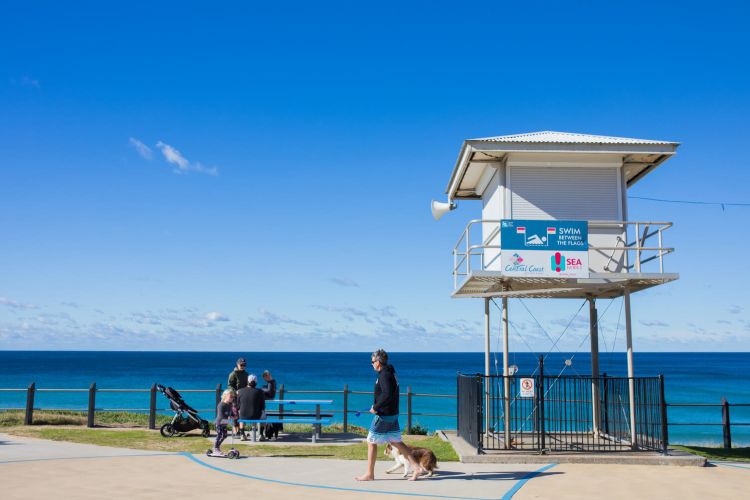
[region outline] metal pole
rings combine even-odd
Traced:
[[[91,384],[89,391],[89,396],[87,418],[87,426],[91,428],[95,426],[95,408],[96,386],[95,382]]]
[[[732,449],[731,436],[731,428],[730,421],[729,404],[726,398],[722,398],[722,417],[723,439],[723,447],[726,449]]]
[[[539,383],[537,389],[539,397],[538,407],[539,419],[540,441],[540,451],[543,455],[545,452],[545,398],[545,390],[544,367],[544,358],[541,354],[539,357]]]
[[[149,416],[149,420],[148,429],[156,429],[156,384],[153,384],[150,390],[150,399]]]
[[[484,388],[485,394],[485,430],[486,436],[489,436],[491,428],[490,395],[490,358],[490,298],[484,298],[485,312],[484,310],[485,318],[485,384]]]
[[[665,397],[664,376],[659,374],[660,397],[661,409],[662,444],[662,452],[664,455],[668,455],[668,445],[669,439],[668,434],[667,411],[667,405]]]
[[[284,399],[284,395],[285,391],[284,384],[281,384],[279,390],[279,399],[282,400]],[[283,420],[284,416],[284,405],[279,405],[279,419]]]
[[[215,403],[217,407],[221,401],[222,390],[222,386],[219,382],[215,390]]]
[[[603,403],[603,407],[602,411],[604,432],[608,435],[610,431],[609,427],[608,394],[608,383],[607,376],[606,372],[602,374],[603,389],[602,391]]]
[[[344,384],[343,405],[343,431],[344,433],[348,432],[348,384]]]
[[[594,435],[598,437],[600,426],[599,424],[600,420],[599,410],[600,406],[599,401],[600,396],[599,385],[599,358],[598,335],[598,319],[595,301],[594,297],[589,297],[590,327],[591,357],[592,388],[591,392],[592,408],[592,422]]]
[[[411,435],[412,421],[412,391],[410,386],[407,386],[407,424],[406,433]]]
[[[630,420],[631,448],[636,449],[638,445],[636,418],[635,384],[634,375],[632,332],[631,307],[630,296],[630,291],[626,288],[623,295],[625,314],[626,344],[627,350],[627,368],[628,384]]]
[[[503,297],[502,302],[503,343],[503,359],[504,403],[504,448],[508,450],[511,446],[510,427],[510,400],[509,345],[509,322],[508,299]]]
[[[635,269],[637,273],[641,273],[641,244],[639,227],[640,227],[639,223],[635,223],[635,234],[636,254]]]
[[[33,415],[35,392],[35,382],[32,382],[27,389],[27,393],[26,408],[24,422],[25,425],[32,425],[33,419]]]

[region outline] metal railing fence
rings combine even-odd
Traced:
[[[149,413],[149,428],[156,429],[156,414],[172,411],[170,407],[158,407],[157,401],[164,402],[168,400],[157,396],[156,383],[149,389],[114,389],[100,388],[93,382],[88,389],[76,388],[39,388],[34,381],[26,389],[14,388],[0,388],[0,392],[10,392],[25,393],[25,407],[2,407],[0,411],[24,410],[24,425],[33,425],[34,411],[69,411],[86,413],[88,427],[95,427],[96,412],[126,412]],[[351,408],[351,396],[373,396],[373,391],[352,391],[346,383],[342,390],[289,390],[281,383],[276,397],[282,401],[290,395],[322,395],[341,396],[341,407],[326,408],[326,412],[341,415],[344,431],[348,431],[350,416],[362,412],[361,408]],[[400,415],[406,417],[406,431],[410,432],[414,426],[415,417],[441,417],[456,418],[456,413],[439,413],[414,410],[414,398],[455,399],[457,395],[449,394],[417,393],[409,386],[405,392],[399,395],[406,400],[406,411],[402,411]],[[145,408],[110,408],[97,406],[97,395],[103,393],[143,393],[149,395],[149,406]],[[40,407],[34,404],[39,393],[87,393],[87,405],[77,407],[60,405]],[[181,393],[213,393],[217,406],[223,391],[222,385],[218,384],[215,389],[177,389]],[[285,415],[293,416],[297,410],[287,408],[283,410]],[[214,412],[216,408],[196,408],[200,412]]]
[[[640,273],[644,265],[653,261],[658,261],[658,273],[664,273],[664,257],[674,251],[674,247],[664,247],[663,242],[663,232],[672,227],[673,222],[637,221],[588,221],[588,229],[614,228],[622,230],[624,237],[616,236],[614,246],[606,246],[589,243],[589,252],[598,251],[610,256],[605,271],[613,261],[615,253],[619,251],[623,254],[625,270]],[[475,219],[468,222],[452,251],[454,288],[458,288],[460,278],[467,277],[474,271],[484,270],[498,259],[501,251],[500,230],[501,219]],[[486,232],[486,237],[481,239]]]
[[[532,450],[538,452],[592,452],[646,450],[666,452],[668,441],[666,406],[663,399],[663,377],[623,377],[559,376],[545,377],[542,366],[535,376],[469,375],[458,374],[458,434],[481,453],[490,450]],[[631,413],[629,393],[630,384],[634,387],[635,405]],[[471,408],[475,408],[475,417],[471,418]],[[630,421],[635,415],[635,427]]]
[[[668,426],[691,426],[695,427],[710,426],[722,426],[722,442],[724,448],[728,449],[732,448],[732,426],[750,426],[750,421],[736,422],[730,420],[730,410],[732,407],[739,408],[750,408],[750,403],[729,403],[726,398],[722,398],[722,403],[670,403],[666,404],[667,409],[672,408],[712,408],[721,407],[721,422],[669,422]]]

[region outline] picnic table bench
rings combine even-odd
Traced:
[[[309,424],[313,426],[312,438],[312,442],[315,443],[322,433],[322,425],[331,425],[332,419],[332,414],[321,414],[320,409],[321,405],[331,405],[334,400],[268,400],[265,405],[278,405],[280,410],[276,412],[266,413],[273,418],[259,419],[239,419],[238,422],[252,425],[252,441],[257,442],[257,424],[270,423],[292,423]],[[288,405],[315,406],[315,412],[303,413],[291,413],[284,417],[283,407]]]

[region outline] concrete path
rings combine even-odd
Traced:
[[[138,451],[16,437],[0,434],[0,481],[3,499],[64,498],[202,498],[214,498],[220,495],[243,496],[260,499],[303,498],[319,499],[354,498],[451,498],[474,499],[529,498],[596,498],[602,497],[669,498],[743,497],[750,487],[750,465],[732,464],[702,468],[673,468],[642,466],[588,465],[567,464],[563,465],[464,464],[453,462],[442,464],[435,477],[414,482],[405,481],[399,474],[385,475],[390,462],[378,462],[376,470],[378,481],[357,484],[352,478],[364,471],[365,463],[361,461],[257,457],[232,460],[193,455]]]

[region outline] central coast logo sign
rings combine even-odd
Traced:
[[[517,252],[512,254],[511,262],[504,267],[505,272],[518,272],[536,274],[540,274],[544,272],[544,267],[526,262],[524,258]]]
[[[568,258],[563,254],[559,252],[556,252],[550,256],[550,268],[557,273],[561,273],[566,271],[566,269],[571,270],[579,270],[583,269],[583,264],[581,258]]]

